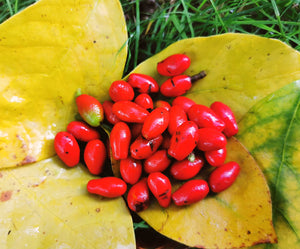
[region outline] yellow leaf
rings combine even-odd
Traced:
[[[245,144],[256,160],[263,171],[268,181],[271,191],[273,206],[273,219],[275,228],[278,235],[278,245],[270,246],[261,246],[258,248],[275,248],[279,249],[296,248],[300,248],[300,215],[299,211],[300,207],[300,186],[299,181],[300,167],[300,82],[299,80],[285,86],[263,99],[252,108],[239,123],[240,128],[239,139]]]
[[[231,138],[228,143],[227,147],[228,153],[226,161],[235,161],[239,163],[241,167],[240,173],[235,183],[228,189],[216,195],[212,195],[195,204],[188,206],[184,208],[173,205],[166,209],[162,209],[154,200],[148,209],[139,213],[144,220],[157,231],[170,238],[184,244],[192,247],[209,248],[237,248],[245,246],[250,246],[259,243],[272,243],[276,242],[276,237],[272,222],[272,209],[269,189],[263,174],[254,160],[245,148],[236,140],[236,139]]]
[[[156,71],[156,64],[168,56],[175,53],[183,53],[188,55],[191,59],[191,66],[185,73],[190,76],[205,70],[207,74],[205,78],[195,82],[186,95],[197,102],[208,106],[216,100],[224,102],[232,108],[236,116],[239,121],[251,107],[261,99],[281,87],[291,82],[300,78],[300,53],[278,40],[270,39],[252,35],[228,33],[226,34],[208,37],[199,37],[182,40],[174,43],[159,53],[140,64],[133,72],[147,74],[153,76],[161,84],[165,78],[158,75]]]
[[[135,249],[135,240],[132,220],[129,212],[122,198],[110,199],[106,199],[88,194],[86,188],[86,184],[92,177],[88,172],[85,167],[81,166],[73,168],[66,168],[61,161],[56,156],[30,165],[17,168],[3,169],[0,172],[0,242],[1,248],[70,248],[74,249],[93,248],[110,248]]]
[[[76,90],[81,87],[82,92],[90,94],[101,100],[106,99],[109,86],[113,80],[119,79],[122,75],[127,53],[126,46],[127,35],[125,21],[120,3],[115,0],[102,1],[98,0],[41,0],[0,25],[0,111],[1,115],[0,128],[0,168],[17,166],[37,161],[54,155],[53,142],[54,137],[57,132],[65,129],[69,121],[73,120],[76,111],[74,97]]]

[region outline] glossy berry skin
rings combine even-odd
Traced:
[[[92,96],[86,94],[82,94],[77,97],[76,98],[76,103],[78,111],[80,115],[86,123],[93,127],[98,127],[103,120],[104,118],[104,111],[102,105],[97,99]]]
[[[159,136],[150,140],[148,140],[140,136],[130,145],[130,152],[132,157],[139,160],[148,158],[150,156],[158,149],[161,144],[163,139],[162,135],[159,135]]]
[[[182,74],[182,73],[188,69],[191,63],[191,61],[189,57],[187,55],[183,54],[174,54],[169,56],[165,59],[164,60],[157,63],[157,72],[160,74],[164,76],[174,76]]]
[[[98,175],[102,173],[104,167],[105,161],[107,155],[106,148],[104,144],[101,140],[97,139],[88,142],[84,150],[84,161],[90,173],[94,175]]]
[[[86,123],[81,121],[71,121],[68,125],[66,130],[70,133],[77,139],[81,141],[87,142],[96,139],[100,139],[100,134],[97,130],[90,126]]]
[[[144,108],[133,102],[129,101],[119,101],[115,103],[114,104],[112,108],[113,113],[122,121],[132,123],[143,123],[148,115],[149,115],[149,112]]]
[[[204,159],[203,157],[199,155],[195,155],[194,159],[192,160],[191,160],[188,158],[185,159],[181,161],[178,161],[174,162],[170,168],[170,173],[173,178],[177,180],[187,180],[192,178],[196,176],[204,165]]]
[[[154,104],[154,108],[157,108],[162,107],[166,109],[168,111],[170,110],[171,106],[167,101],[161,100],[156,100]]]
[[[159,203],[159,205],[165,208],[169,206],[171,202],[172,187],[169,179],[167,176],[160,172],[153,172],[148,175],[147,183],[150,190]]]
[[[204,105],[198,104],[197,104],[190,107],[187,113],[189,119],[197,124],[199,128],[207,127],[214,128],[220,131],[221,131],[225,128],[225,124],[223,120],[222,120],[208,107]]]
[[[149,173],[156,172],[161,172],[167,169],[168,167],[171,163],[172,162],[170,158],[168,157],[167,150],[163,149],[162,150],[158,150],[144,161],[143,165],[144,167],[144,171],[149,174]]]
[[[131,187],[128,192],[127,197],[127,202],[128,206],[131,210],[135,212],[139,212],[145,210],[149,207],[150,201],[150,197],[149,190],[147,182],[147,178],[144,178],[142,179]]]
[[[238,132],[238,127],[234,114],[230,108],[230,107],[221,102],[215,102],[211,104],[210,108],[224,121],[225,125],[223,132],[227,137],[230,137],[236,135]]]
[[[224,148],[223,148],[216,150],[209,151],[205,151],[204,154],[205,157],[207,162],[212,166],[217,167],[223,165],[225,161],[227,153],[227,150],[225,146]]]
[[[213,192],[218,193],[223,191],[231,186],[235,181],[240,171],[240,167],[238,163],[232,161],[218,167],[210,174],[209,179],[209,184],[210,188]]]
[[[161,107],[162,108],[157,108],[152,111],[147,117],[144,122],[142,129],[142,133],[143,137],[147,139],[151,139],[156,137],[160,135],[168,128],[169,120],[169,113],[166,109]]]
[[[128,82],[121,80],[117,80],[112,83],[109,89],[109,95],[110,97],[114,102],[127,100],[129,101],[133,100],[134,96],[134,91],[132,87]]]
[[[172,135],[174,134],[179,126],[188,120],[187,118],[187,114],[186,113],[180,106],[176,105],[174,106],[172,106],[169,113],[170,114],[170,118],[168,128],[168,132]]]
[[[168,154],[173,157],[177,160],[180,161],[184,159],[193,151],[197,144],[199,139],[198,131],[198,127],[197,126],[194,122],[190,121],[186,121],[186,122],[179,126],[175,134],[172,135],[170,143],[170,146],[168,150]]]
[[[153,109],[154,103],[153,105],[153,101],[150,95],[145,93],[143,93],[139,94],[135,99],[134,102],[139,105],[146,109],[146,110],[151,109],[149,110]]]
[[[175,204],[175,205],[180,206],[189,205],[197,202],[205,198],[209,192],[209,187],[206,181],[201,179],[194,179],[186,182],[180,187],[172,194],[172,199]]]
[[[63,131],[57,133],[54,140],[54,146],[56,153],[61,160],[69,167],[73,167],[79,163],[80,157],[80,149],[78,143],[75,138],[72,134],[68,132]]]
[[[110,143],[111,151],[112,155],[115,160],[126,159],[128,155],[129,152],[129,148],[131,140],[131,132],[127,124],[123,122],[117,122],[119,123],[115,124],[111,131],[110,138]]]
[[[198,130],[199,139],[198,141],[197,148],[202,151],[207,151],[218,150],[225,147],[227,143],[227,140],[224,134],[221,132],[213,128],[202,128]]]
[[[88,182],[87,185],[87,189],[89,193],[96,194],[104,197],[111,198],[115,198],[121,196],[126,193],[127,188],[127,184],[121,179],[117,177],[113,177],[109,176],[110,177],[105,177],[97,179],[93,179]]]
[[[112,108],[114,103],[111,101],[107,101],[109,100],[105,101],[102,104],[104,110],[105,118],[109,123],[114,125],[115,124],[118,122],[122,121],[113,113]]]
[[[141,176],[142,172],[142,164],[140,160],[137,160],[129,156],[125,159],[120,160],[120,173],[123,180],[128,183],[132,185],[136,183],[137,183]]]
[[[159,91],[159,86],[156,81],[155,79],[148,75],[136,73],[131,73],[133,74],[130,74],[127,80],[128,83],[134,88],[136,88],[139,93],[155,93]]]
[[[168,79],[161,85],[160,90],[161,94],[167,97],[176,97],[185,94],[191,87],[192,86],[191,77],[190,77],[186,75],[179,75]]]
[[[187,113],[190,107],[196,104],[196,102],[189,98],[184,96],[179,96],[175,98],[172,103],[172,106],[178,105],[179,106]]]

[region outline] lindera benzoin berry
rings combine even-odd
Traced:
[[[157,73],[169,78],[161,82],[160,88],[157,81],[149,75],[138,73],[132,73],[124,80],[117,80],[112,83],[109,89],[110,99],[101,103],[93,97],[86,94],[80,94],[76,99],[78,111],[83,120],[73,121],[68,125],[67,131],[58,132],[54,142],[56,153],[67,166],[73,167],[81,161],[95,178],[87,183],[87,190],[92,194],[96,194],[108,198],[115,198],[123,195],[131,210],[137,212],[147,209],[153,196],[161,207],[166,208],[172,203],[178,206],[191,205],[205,198],[210,191],[216,193],[226,190],[234,183],[240,171],[240,166],[235,162],[229,162],[225,163],[227,152],[226,146],[228,138],[237,134],[238,128],[234,115],[230,107],[219,101],[213,102],[210,107],[201,104],[183,95],[191,88],[193,84],[206,76],[204,70],[193,76],[183,74],[189,67],[191,62],[188,56],[183,54],[175,54],[157,63]],[[204,179],[198,179],[205,165],[211,168],[211,173]],[[111,164],[106,162],[111,162],[115,176],[111,176]],[[172,183],[176,183],[174,190]]]

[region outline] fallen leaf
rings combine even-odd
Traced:
[[[0,187],[0,240],[1,248],[23,248],[27,247],[32,248],[110,248],[135,249],[135,238],[131,216],[122,198],[108,199],[103,198],[89,194],[86,189],[86,183],[93,178],[84,166],[80,165],[74,168],[67,168],[56,156],[33,164],[17,168],[3,169],[0,172],[0,178],[1,182]]]
[[[231,107],[237,119],[240,120],[247,112],[251,107],[261,99],[285,85],[300,78],[300,53],[278,40],[270,39],[252,35],[228,33],[209,37],[199,37],[182,40],[174,43],[159,53],[140,64],[134,71],[136,73],[142,73],[150,75],[156,79],[161,84],[166,78],[159,75],[156,71],[156,64],[168,56],[175,53],[183,53],[187,55],[191,58],[191,66],[185,73],[191,76],[198,73],[203,70],[207,73],[206,77],[200,80],[196,81],[186,95],[197,102],[208,106],[213,102],[217,100],[225,103]]]
[[[0,128],[0,168],[18,166],[34,162],[54,155],[53,139],[57,132],[66,129],[67,124],[74,119],[76,111],[74,97],[77,89],[81,88],[84,93],[90,94],[102,100],[106,99],[109,86],[113,80],[119,79],[122,75],[127,53],[126,47],[127,34],[125,21],[119,1],[79,0],[73,1],[41,0],[19,13],[0,25],[0,51],[1,55],[0,64],[0,111],[1,115]]]
[[[240,130],[238,137],[249,150],[256,160],[263,171],[268,181],[270,187],[273,205],[273,220],[278,237],[278,245],[259,246],[258,248],[274,248],[278,249],[295,248],[300,248],[300,215],[299,211],[300,207],[300,138],[300,81],[296,81],[288,85],[269,95],[252,107],[239,124]]]
[[[269,189],[263,174],[254,160],[245,148],[236,139],[232,138],[228,141],[227,150],[228,150],[227,161],[235,161],[239,163],[241,167],[240,173],[235,183],[228,189],[216,195],[212,195],[195,204],[185,207],[176,207],[173,203],[169,208],[164,209],[159,206],[156,201],[153,201],[149,208],[139,213],[140,217],[145,220],[148,224],[160,233],[174,240],[191,247],[210,248],[237,248],[245,246],[251,246],[260,243],[272,243],[276,242],[276,237],[272,222],[272,210]],[[202,177],[206,179],[207,175],[202,173]]]

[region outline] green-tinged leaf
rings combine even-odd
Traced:
[[[228,189],[216,195],[212,195],[195,204],[185,207],[177,207],[173,204],[167,209],[161,208],[154,200],[147,210],[140,212],[139,215],[151,226],[160,233],[179,242],[192,247],[209,248],[238,248],[244,246],[250,246],[259,243],[272,243],[276,242],[276,236],[272,224],[272,210],[269,189],[263,174],[254,160],[246,149],[235,139],[231,138],[228,143],[227,148],[228,152],[227,161],[235,161],[239,163],[241,167],[240,173],[235,183]]]
[[[92,177],[84,166],[78,166],[74,168],[66,168],[56,156],[27,166],[17,168],[3,169],[0,172],[0,248],[69,248],[76,249],[89,248],[113,249],[120,248],[124,249],[135,248],[135,238],[133,230],[133,223],[127,207],[122,198],[110,199],[103,198],[89,194],[86,189],[86,184]]]
[[[270,39],[252,35],[238,34],[228,33],[228,34],[206,37],[199,37],[182,40],[174,43],[161,52],[140,64],[134,71],[151,75],[161,84],[165,78],[159,76],[156,70],[156,64],[168,56],[175,53],[186,53],[191,59],[191,65],[185,74],[194,75],[205,69],[207,75],[205,78],[195,82],[193,86],[186,95],[197,102],[205,105],[209,105],[216,100],[224,102],[232,108],[239,121],[251,107],[261,99],[285,85],[300,78],[300,53],[278,40]]]
[[[67,0],[63,1],[55,0],[41,0],[26,9],[0,25],[0,111],[1,115],[0,128],[0,168],[17,166],[37,161],[54,155],[53,140],[56,133],[65,129],[69,121],[73,120],[76,110],[74,98],[77,89],[81,88],[82,92],[93,95],[101,101],[108,98],[108,88],[112,81],[121,77],[124,69],[127,51],[126,43],[127,35],[124,16],[119,1],[115,0]]]
[[[252,107],[239,124],[240,130],[238,137],[249,150],[252,154],[262,169],[270,186],[273,205],[273,221],[278,237],[278,245],[259,246],[258,248],[278,249],[295,248],[300,248],[300,138],[300,81],[295,81],[264,98],[253,107]]]

